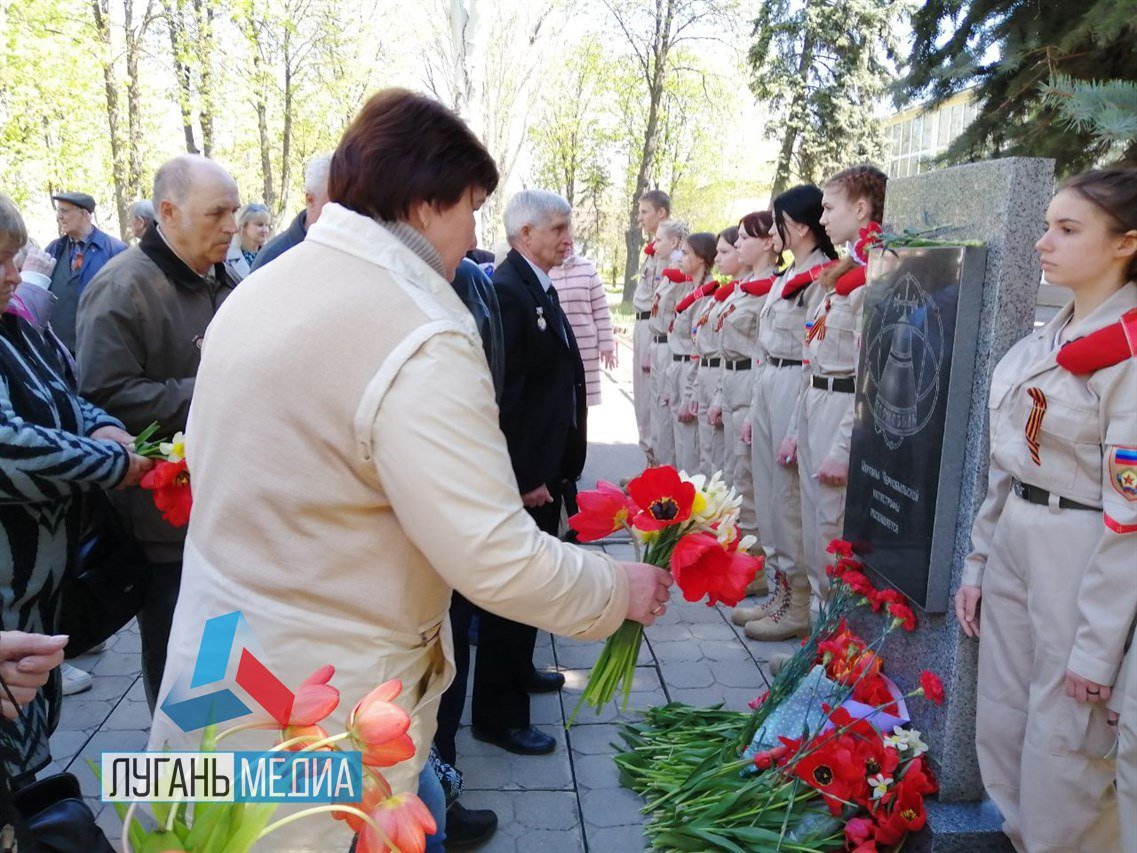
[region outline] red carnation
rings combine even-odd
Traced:
[[[925,697],[938,705],[943,703],[945,696],[943,685],[940,677],[931,671],[925,670],[920,674],[921,690]]]
[[[852,545],[848,542],[839,538],[831,540],[828,544],[826,549],[827,553],[833,554],[840,559],[853,557],[853,550]]]
[[[176,527],[182,527],[188,524],[192,505],[192,497],[188,467],[185,458],[176,462],[160,461],[144,475],[139,484],[142,488],[152,491],[154,504],[167,522]]]
[[[879,612],[886,605],[893,603],[904,603],[904,597],[899,591],[890,588],[883,590],[877,590],[870,598],[870,604],[873,612]]]
[[[857,570],[850,569],[844,572],[840,577],[841,581],[849,587],[852,592],[867,598],[871,601],[877,590],[864,574]]]
[[[878,222],[871,222],[859,231],[859,238],[854,247],[854,254],[857,260],[862,264],[867,263],[868,258],[867,254],[870,249],[881,243],[882,228]]]
[[[906,604],[902,602],[890,602],[887,606],[888,613],[892,616],[894,621],[899,622],[903,630],[911,632],[916,628],[917,624],[916,616],[910,607]]]
[[[652,241],[645,245],[643,250],[644,254],[648,256],[654,256],[655,252],[655,241]]]
[[[617,487],[607,481],[598,481],[596,490],[578,492],[577,498],[578,512],[568,519],[569,526],[577,532],[579,541],[588,542],[599,540],[627,526],[631,509],[627,495]]]
[[[629,482],[628,489],[632,501],[639,510],[633,518],[633,524],[638,530],[649,531],[660,530],[666,527],[681,523],[690,517],[696,494],[695,485],[681,479],[676,469],[670,466],[660,466],[647,469],[638,477]]]
[[[694,533],[684,536],[676,545],[670,560],[671,571],[686,600],[697,601],[706,596],[708,607],[720,601],[730,606],[736,606],[745,595],[746,588],[762,565],[762,559],[738,553],[736,548],[725,548],[713,535],[706,533]]]

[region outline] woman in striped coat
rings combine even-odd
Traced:
[[[591,406],[601,403],[600,368],[601,361],[607,370],[617,367],[617,355],[607,297],[595,266],[590,260],[570,252],[563,264],[550,270],[549,274],[557,293],[561,307],[572,327],[585,369],[587,405]]]

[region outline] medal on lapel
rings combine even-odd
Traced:
[[[536,311],[537,319],[536,323],[539,330],[543,332],[547,329],[547,321],[544,315],[544,310],[542,306],[537,306]]]

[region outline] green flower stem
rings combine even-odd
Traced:
[[[283,742],[273,747],[269,751],[277,751],[284,750],[293,745],[309,742],[303,749],[305,751],[315,751],[325,746],[331,745],[348,738],[352,735],[349,731],[321,739],[311,735],[302,735]]]
[[[379,832],[387,846],[393,847],[379,826],[370,815],[353,806],[334,804],[314,807],[297,812],[271,824],[262,830],[256,839],[258,841],[273,832],[303,818],[322,813],[345,812],[361,818],[373,829]]]

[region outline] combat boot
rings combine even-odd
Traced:
[[[732,622],[737,625],[742,626],[754,621],[759,620],[783,607],[788,603],[790,596],[790,590],[788,581],[782,573],[776,571],[774,583],[774,590],[768,599],[753,607],[736,607],[731,615]]]
[[[811,629],[810,589],[807,582],[804,587],[794,586],[782,607],[761,619],[747,623],[744,628],[745,635],[751,639],[767,642],[781,641],[796,637],[803,638],[808,636]]]

